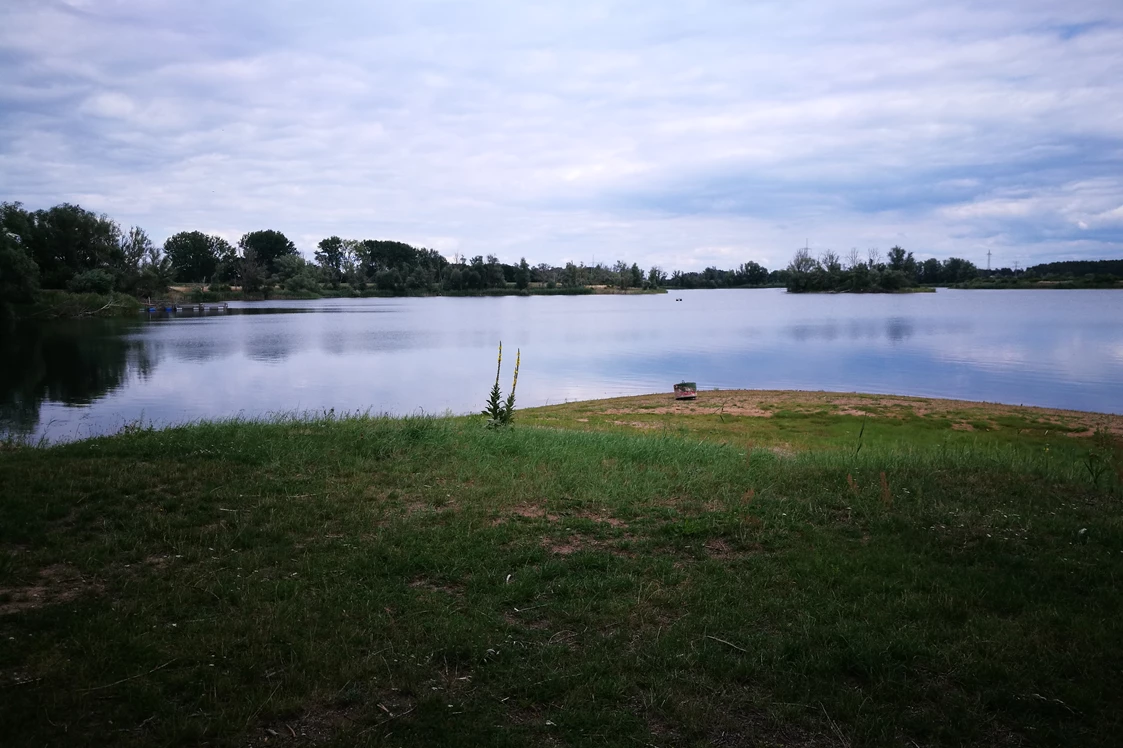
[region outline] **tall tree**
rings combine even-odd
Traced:
[[[182,282],[201,282],[213,279],[221,261],[228,260],[233,251],[229,243],[220,237],[204,234],[198,231],[176,233],[164,242],[164,252],[170,262],[175,279]]]
[[[337,286],[343,274],[343,265],[346,253],[346,247],[343,240],[337,236],[331,236],[320,241],[314,256],[316,261],[323,270],[330,283]]]
[[[24,252],[33,259],[39,268],[42,286],[49,288],[64,288],[75,274],[98,269],[116,274],[121,270],[122,254],[119,241],[120,230],[117,224],[104,215],[99,215],[75,205],[63,204],[44,210],[26,212],[19,203],[4,203],[0,210],[5,228],[19,237]]]
[[[276,260],[282,256],[299,254],[295,245],[283,233],[273,230],[260,230],[247,233],[240,238],[238,245],[245,257],[245,251],[250,250],[254,253],[255,261],[262,266],[270,274],[276,273]]]
[[[139,271],[144,260],[153,250],[153,245],[150,239],[142,228],[134,226],[122,235],[120,243],[122,254],[123,268],[130,273],[135,273]]]
[[[637,288],[642,286],[644,277],[642,270],[639,267],[637,263],[633,263],[629,270],[630,280],[630,285]]]
[[[496,256],[489,254],[486,259],[485,272],[485,279],[486,287],[493,288],[501,288],[505,286],[505,281],[503,268]]]
[[[819,264],[806,248],[802,248],[797,251],[787,269],[793,273],[807,273],[812,271],[817,268]]]
[[[760,285],[767,282],[768,274],[768,270],[754,261],[750,261],[742,264],[737,273],[739,284],[748,285]]]
[[[243,253],[240,264],[240,281],[243,292],[254,293],[263,289],[265,272],[263,265],[258,260],[255,250],[251,247],[245,247]]]
[[[515,277],[516,287],[521,290],[528,288],[530,281],[530,267],[524,256],[520,260]]]
[[[942,281],[942,263],[936,258],[929,258],[923,262],[920,266],[919,274],[921,282],[927,284],[934,284]]]
[[[961,258],[952,257],[944,261],[941,274],[944,282],[953,283],[962,282],[974,279],[978,276],[978,271],[976,266],[969,261]]]
[[[895,246],[889,250],[888,256],[890,268],[903,273],[909,278],[915,280],[918,274],[918,268],[912,252],[908,252],[899,246]]]
[[[580,275],[578,266],[571,261],[566,263],[562,276],[562,281],[564,287],[571,288],[577,288],[580,284]]]
[[[613,265],[611,272],[613,281],[612,284],[625,291],[631,284],[631,275],[629,266],[624,261],[620,260]]]

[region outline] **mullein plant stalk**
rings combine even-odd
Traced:
[[[511,390],[504,405],[504,414],[505,424],[510,425],[513,421],[516,388],[521,360],[521,349],[517,349],[516,361]]]
[[[519,365],[521,358],[521,350],[517,352],[516,364],[511,392],[504,403],[499,384],[502,359],[502,345],[500,341],[497,365],[497,372],[495,382],[491,390],[486,407],[483,411],[483,415],[487,416],[486,427],[492,429],[510,425],[513,421],[515,397],[515,391],[517,384]]]

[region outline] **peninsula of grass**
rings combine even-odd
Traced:
[[[514,429],[486,430],[480,418],[326,418],[198,424],[42,448],[8,447],[0,451],[0,731],[4,745],[809,746],[1117,745],[1123,723],[1118,690],[1123,664],[1123,502],[1119,417],[872,396],[752,392],[705,393],[692,404],[653,396],[519,411]]]

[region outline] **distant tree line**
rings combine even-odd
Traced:
[[[250,231],[233,245],[221,237],[198,231],[178,232],[157,247],[141,227],[122,228],[110,218],[68,203],[30,212],[19,203],[0,203],[0,304],[31,302],[40,288],[102,294],[117,291],[145,298],[164,293],[172,283],[207,285],[211,292],[229,292],[238,285],[244,294],[266,296],[278,291],[296,295],[427,294],[470,294],[535,290],[577,292],[597,285],[621,291],[670,288],[732,288],[783,286],[794,292],[819,291],[881,292],[902,290],[920,284],[960,284],[974,281],[981,273],[971,262],[960,258],[917,260],[901,247],[893,247],[884,259],[875,249],[863,256],[855,249],[844,259],[830,250],[816,257],[800,249],[786,269],[770,270],[753,261],[728,270],[709,267],[700,272],[666,271],[656,265],[645,270],[635,263],[530,265],[524,257],[516,264],[503,263],[494,255],[446,258],[440,252],[397,241],[327,237],[318,243],[312,262],[305,260],[291,240],[277,230]],[[1026,276],[1047,277],[1058,274],[1123,274],[1123,260],[1049,263],[1023,271]],[[1004,271],[984,271],[984,276],[1001,275]]]
[[[68,203],[32,212],[16,202],[0,204],[0,300],[18,303],[30,301],[39,288],[103,294],[116,291],[148,298],[165,292],[171,284],[204,284],[218,293],[239,286],[244,293],[267,296],[277,290],[300,295],[379,292],[389,294],[466,293],[526,290],[532,286],[563,291],[599,286],[624,291],[636,289],[737,287],[782,282],[783,278],[752,261],[730,271],[710,267],[701,272],[674,272],[670,276],[658,266],[644,270],[635,263],[530,265],[524,257],[516,264],[503,263],[494,254],[448,259],[436,250],[416,247],[397,241],[327,237],[319,242],[312,262],[303,259],[293,242],[278,230],[249,231],[234,246],[222,237],[198,231],[178,232],[157,247],[140,226],[124,229],[108,217]]]
[[[1112,288],[1123,284],[1123,260],[1081,260],[1077,261],[1062,261],[1038,264],[1024,269],[1005,267],[990,269],[979,269],[977,279],[956,285],[967,288]]]
[[[815,258],[806,247],[797,251],[787,270],[786,286],[789,292],[831,292],[880,293],[901,291],[921,285],[953,284],[966,282],[978,277],[978,268],[968,260],[953,257],[942,261],[935,258],[917,261],[912,253],[895,245],[884,258],[877,249],[871,249],[864,255],[854,248],[845,259],[829,249]]]
[[[1098,261],[1063,261],[1039,264],[1027,268],[1024,272],[1024,277],[1044,279],[1072,279],[1090,276],[1108,281],[1116,281],[1123,277],[1123,260],[1100,260]],[[1009,273],[1009,268],[1002,269]]]

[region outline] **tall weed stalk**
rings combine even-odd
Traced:
[[[511,390],[504,402],[499,382],[502,360],[502,345],[500,341],[497,363],[497,372],[495,381],[489,395],[487,404],[482,414],[487,417],[486,428],[494,429],[512,425],[515,409],[515,396],[521,359],[521,349],[517,350],[516,363]]]

